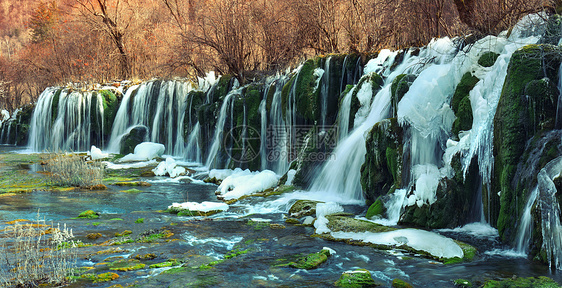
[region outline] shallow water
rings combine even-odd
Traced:
[[[85,242],[93,242],[85,237],[90,233],[100,233],[105,236],[93,243],[99,243],[126,229],[138,235],[147,230],[165,227],[173,232],[175,241],[152,244],[128,244],[120,245],[125,251],[108,255],[97,255],[95,248],[81,248],[85,256],[78,260],[78,266],[93,266],[112,256],[132,257],[136,254],[155,253],[159,257],[147,264],[161,262],[166,259],[182,259],[188,267],[196,267],[224,257],[232,249],[248,250],[249,252],[223,262],[208,270],[190,269],[179,274],[168,275],[158,274],[167,269],[144,269],[132,272],[119,272],[120,278],[110,283],[125,286],[134,283],[140,287],[181,286],[185,285],[219,287],[243,286],[278,287],[331,287],[344,271],[360,268],[369,270],[376,281],[389,286],[393,279],[398,278],[408,281],[416,287],[453,287],[452,281],[461,277],[480,284],[487,279],[509,278],[515,275],[522,277],[546,275],[562,283],[562,276],[558,273],[549,271],[547,266],[534,263],[500,244],[494,229],[482,224],[476,224],[460,229],[437,231],[442,234],[474,245],[479,251],[475,261],[468,263],[446,265],[398,250],[380,251],[369,247],[353,246],[340,242],[332,242],[311,236],[315,228],[289,225],[284,222],[284,214],[297,198],[316,198],[315,193],[297,192],[265,198],[248,198],[231,205],[228,211],[208,217],[179,217],[175,215],[159,212],[175,202],[195,201],[217,201],[215,195],[216,185],[193,183],[180,183],[157,177],[144,179],[153,185],[149,187],[134,187],[143,191],[138,193],[119,192],[132,187],[110,186],[108,191],[83,191],[61,192],[36,191],[31,193],[0,197],[0,229],[9,221],[17,219],[34,219],[38,212],[48,222],[65,223],[74,230],[76,238]],[[274,267],[283,259],[294,259],[297,254],[304,255],[320,251],[324,247],[329,247],[337,252],[316,270],[303,270],[287,267]],[[91,220],[71,219],[86,210],[92,210],[102,213],[101,219]],[[344,205],[345,211],[360,215],[366,208],[360,205]],[[108,283],[92,283],[76,282],[70,287],[108,287]],[[0,146],[0,152],[13,151],[14,147]],[[285,229],[275,229],[268,224],[283,224]],[[145,218],[145,224],[134,224],[138,218]],[[123,219],[118,221],[111,221],[115,218]],[[94,226],[94,222],[102,223]]]

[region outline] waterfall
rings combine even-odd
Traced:
[[[51,132],[52,122],[52,103],[54,94],[60,89],[50,87],[43,91],[40,95],[33,114],[30,125],[31,127],[29,147],[34,151],[41,151],[48,148],[50,142],[50,138],[47,133]]]
[[[328,125],[326,121],[328,106],[328,101],[330,86],[331,71],[330,70],[332,58],[330,55],[325,61],[325,65],[323,70],[324,72],[321,78],[321,88],[320,92],[321,104],[321,112],[320,127],[324,127]]]
[[[282,111],[282,90],[287,80],[287,76],[281,76],[273,82],[274,88],[275,89],[272,100],[269,118],[271,119],[270,124],[265,133],[267,135],[265,144],[268,149],[267,156],[267,160],[270,164],[272,170],[278,174],[282,174],[288,171],[289,165],[289,148],[287,144],[289,143],[289,132],[291,127],[286,124]]]
[[[199,122],[197,122],[189,136],[189,139],[187,145],[185,149],[185,157],[187,160],[194,161],[198,163],[202,163],[202,158],[201,147],[199,146],[200,136],[200,130],[201,128]]]
[[[558,157],[546,164],[537,176],[537,185],[530,195],[520,220],[517,232],[516,239],[517,250],[522,253],[527,253],[532,239],[533,223],[538,221],[541,225],[542,237],[542,245],[541,249],[546,253],[547,259],[550,267],[560,269],[562,266],[562,226],[560,222],[560,206],[556,197],[557,190],[553,181],[556,178],[561,176],[562,170],[562,157]],[[534,205],[539,212],[541,218],[533,220],[532,210]]]
[[[561,62],[558,72],[558,76],[559,76],[557,85],[558,89],[559,93],[560,91],[557,101],[556,112],[555,125],[555,129],[561,129],[562,127],[562,118],[561,120],[562,114],[562,64]],[[562,37],[561,40],[562,42]]]
[[[219,117],[216,125],[212,144],[208,156],[206,160],[205,165],[210,168],[216,168],[218,164],[216,159],[219,152],[219,150],[223,143],[223,131],[227,117],[229,108],[233,105],[234,96],[241,92],[238,90],[233,90],[227,94],[223,102],[219,113]],[[218,168],[223,168],[222,166]]]
[[[118,153],[120,149],[120,140],[123,133],[127,130],[130,125],[130,110],[130,100],[134,92],[136,92],[140,85],[136,85],[129,88],[126,92],[124,96],[121,104],[117,112],[113,125],[112,132],[110,137],[108,150],[112,152]]]

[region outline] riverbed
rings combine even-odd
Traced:
[[[376,282],[390,288],[393,279],[401,279],[417,287],[453,287],[455,279],[466,279],[479,286],[487,280],[518,277],[547,276],[561,284],[561,274],[531,260],[501,244],[495,230],[484,223],[471,224],[463,229],[441,230],[436,232],[472,245],[479,250],[473,261],[454,264],[447,264],[399,249],[378,250],[368,246],[356,246],[315,237],[315,227],[286,222],[288,209],[296,200],[314,196],[301,190],[267,197],[248,197],[230,205],[227,211],[209,216],[186,217],[164,212],[171,203],[217,201],[215,193],[218,185],[201,182],[206,173],[202,167],[195,165],[188,168],[198,171],[190,183],[176,181],[167,177],[141,177],[137,179],[146,182],[151,186],[136,187],[133,193],[128,188],[109,184],[107,190],[95,191],[77,189],[72,191],[38,190],[25,193],[9,193],[0,197],[0,231],[9,226],[8,222],[20,219],[35,220],[37,215],[49,225],[65,224],[72,229],[75,239],[87,245],[76,249],[76,267],[88,267],[89,274],[116,273],[119,277],[109,282],[94,283],[84,279],[73,282],[67,287],[106,287],[114,285],[145,287],[332,287],[345,271],[367,269]],[[333,251],[328,260],[314,269],[298,269],[284,264],[309,254],[318,252],[326,247]],[[125,271],[110,269],[115,262],[129,262],[135,264],[145,264],[142,268]],[[43,177],[39,163],[17,166],[38,177]],[[343,205],[345,211],[357,215],[364,215],[367,207],[360,205]],[[99,213],[98,219],[76,219],[78,215],[88,209]],[[0,145],[0,153],[25,153],[25,149]],[[171,267],[150,268],[150,264],[174,263]]]

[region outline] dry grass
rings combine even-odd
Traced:
[[[75,153],[60,153],[49,153],[45,154],[44,162],[46,163],[46,170],[50,176],[51,182],[50,184],[58,186],[71,186],[91,189],[102,184],[105,172],[105,166],[98,160],[89,160],[84,156],[79,155]]]
[[[70,240],[74,237],[71,230],[64,225],[61,229],[60,224],[55,228],[45,224],[45,220],[41,220],[38,213],[36,223],[18,221],[0,232],[0,252],[0,287],[36,287],[42,284],[58,285],[65,283],[70,269],[74,267],[76,262],[76,255],[74,247],[75,242]]]

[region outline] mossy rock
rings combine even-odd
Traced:
[[[384,204],[381,199],[381,197],[378,197],[376,201],[369,207],[366,213],[366,218],[370,219],[375,216],[382,216],[385,212],[386,210]]]
[[[475,86],[479,81],[477,77],[472,75],[469,71],[462,76],[462,78],[457,86],[453,95],[451,106],[452,110],[456,113],[458,112],[461,101],[469,96],[469,93]]]
[[[148,267],[151,269],[157,268],[161,268],[170,267],[182,265],[180,264],[182,263],[174,259],[172,259],[164,262],[153,264]]]
[[[399,222],[400,224],[409,225],[433,229],[448,228],[453,228],[465,225],[471,218],[472,207],[481,203],[475,203],[478,198],[474,191],[477,191],[481,184],[479,173],[478,162],[474,159],[470,164],[469,169],[465,177],[462,167],[460,153],[456,153],[450,162],[454,172],[453,178],[444,178],[439,181],[436,193],[436,201],[430,206],[426,204],[420,207],[416,205],[406,207]]]
[[[366,143],[366,148],[365,161],[361,168],[361,183],[366,201],[367,205],[371,205],[379,196],[383,196],[397,188],[401,187],[402,183],[402,161],[403,147],[402,143],[403,129],[399,126],[396,118],[392,118],[383,120],[374,125],[367,136]]]
[[[322,250],[322,251],[315,253],[310,254],[306,256],[299,258],[296,262],[292,262],[288,264],[288,266],[299,269],[304,269],[308,270],[317,268],[322,264],[327,261],[329,256],[330,256],[330,252],[327,250]]]
[[[472,129],[473,117],[473,113],[471,103],[469,97],[465,97],[461,102],[458,107],[458,111],[456,114],[457,117],[453,123],[452,131],[454,135],[458,135],[460,131],[467,131]]]
[[[491,280],[486,282],[483,287],[486,288],[557,288],[561,287],[557,282],[547,277],[543,276],[535,277],[509,279],[501,280]]]
[[[397,110],[398,104],[405,94],[409,91],[410,87],[418,76],[411,74],[401,74],[396,76],[393,81],[391,85],[391,101],[392,117],[397,117]]]
[[[365,232],[370,232],[374,233],[385,232],[396,230],[396,228],[389,227],[368,221],[357,219],[351,217],[338,215],[336,214],[334,215],[329,215],[325,216],[328,221],[327,227],[334,232],[354,232],[358,233]]]
[[[340,277],[338,281],[335,282],[335,286],[339,287],[350,288],[376,287],[382,286],[374,281],[371,274],[368,270],[364,269],[356,269],[358,270],[344,272]]]
[[[80,215],[76,218],[85,219],[95,219],[99,218],[100,214],[97,212],[92,211],[94,210],[87,210],[83,212],[79,214]]]
[[[133,153],[136,146],[146,141],[148,138],[149,129],[145,126],[139,125],[130,130],[127,134],[122,137],[120,141],[120,154],[127,155],[125,154]]]
[[[370,73],[361,77],[361,78],[353,90],[352,94],[350,111],[349,128],[350,131],[354,127],[356,114],[359,110],[361,108],[362,104],[358,98],[358,93],[362,88],[364,84],[370,84],[372,91],[372,98],[376,97],[375,96],[382,87],[384,81],[380,75],[376,73]],[[370,103],[363,103],[363,105],[368,105],[368,108],[370,108]]]
[[[562,52],[559,47],[550,45],[527,45],[514,52],[509,63],[507,74],[494,119],[494,172],[491,189],[488,193],[490,200],[489,206],[491,218],[487,220],[492,223],[496,222],[499,234],[503,241],[508,242],[514,240],[517,222],[525,200],[525,190],[522,186],[518,188],[516,174],[526,148],[526,143],[536,134],[551,126],[556,116],[553,112],[557,102],[552,103],[553,95],[559,95],[551,89],[553,81],[552,79],[558,79],[558,69],[560,65]],[[544,90],[554,92],[533,95],[535,88],[539,91]],[[501,190],[500,197],[496,196]]]
[[[107,282],[115,280],[119,278],[119,275],[113,272],[106,272],[108,273],[95,274],[89,273],[78,276],[75,276],[71,278],[77,280],[82,280],[91,281],[94,283],[100,283]]]
[[[299,200],[293,204],[289,210],[288,215],[289,213],[289,217],[296,218],[300,218],[306,216],[316,216],[316,205],[319,203],[324,203],[320,201],[306,200]]]
[[[453,281],[455,287],[468,288],[473,287],[473,285],[469,280],[463,279],[457,279]]]
[[[499,56],[499,54],[491,51],[488,51],[481,55],[478,61],[478,64],[484,67],[489,67],[493,66]]]
[[[143,269],[146,265],[142,263],[140,263],[140,261],[136,259],[121,259],[108,264],[107,263],[107,267],[110,270],[125,272]]]
[[[391,287],[396,288],[413,288],[413,286],[407,282],[403,280],[399,279],[394,279],[392,282],[392,283]]]

